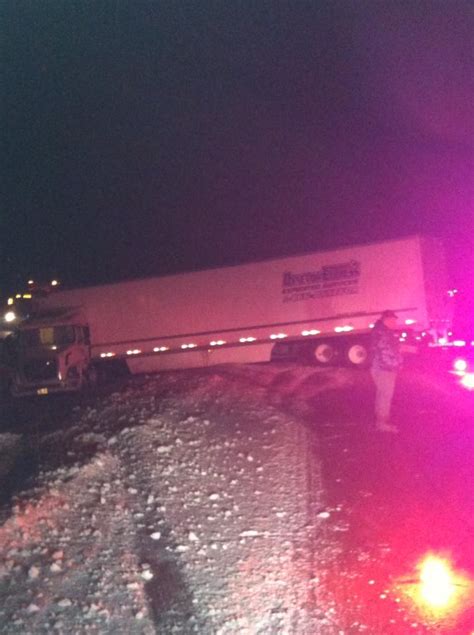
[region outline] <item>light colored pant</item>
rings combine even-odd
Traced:
[[[397,371],[391,371],[379,369],[375,367],[371,367],[371,375],[376,387],[375,406],[375,412],[376,420],[380,422],[386,422],[389,420],[392,400],[394,392],[397,375]]]

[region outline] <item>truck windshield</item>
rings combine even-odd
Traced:
[[[22,332],[20,336],[21,343],[24,348],[43,348],[56,347],[61,348],[69,345],[73,343],[75,339],[74,330],[74,326],[58,326],[54,327],[44,327],[36,329],[28,329]]]

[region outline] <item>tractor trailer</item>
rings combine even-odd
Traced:
[[[321,365],[339,363],[361,366],[367,361],[370,331],[383,309],[392,309],[399,315],[402,326],[439,337],[444,336],[451,325],[442,245],[434,239],[415,236],[407,238],[194,272],[54,292],[39,300],[36,313],[17,327],[17,360],[12,385],[13,394],[19,396],[79,390],[96,376],[98,369],[109,363],[125,362],[132,373],[208,366],[217,364],[259,362],[285,358],[310,360]]]

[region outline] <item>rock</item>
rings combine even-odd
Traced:
[[[28,572],[28,577],[31,579],[37,579],[39,576],[40,572],[40,568],[35,566],[30,567],[30,568]]]
[[[64,608],[66,608],[72,606],[72,602],[69,598],[65,598],[63,599],[62,599],[57,603],[59,607]]]
[[[175,549],[175,551],[179,553],[183,553],[189,550],[189,546],[185,545],[177,545]]]
[[[153,532],[150,536],[152,540],[159,540],[161,537],[161,532],[159,531],[155,531],[157,532]]]

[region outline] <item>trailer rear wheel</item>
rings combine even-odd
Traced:
[[[360,367],[366,366],[368,362],[369,356],[368,346],[362,342],[354,342],[347,347],[345,354],[346,360],[350,365]]]
[[[334,362],[337,357],[338,351],[336,347],[332,343],[328,342],[321,342],[315,346],[313,355],[315,360],[318,364],[324,365],[328,365]]]

